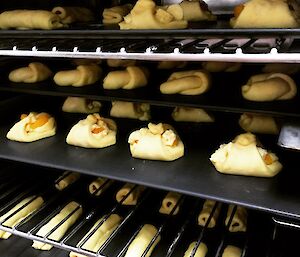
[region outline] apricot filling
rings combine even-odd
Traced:
[[[48,114],[40,114],[36,119],[36,121],[32,123],[30,123],[30,127],[31,129],[35,129],[42,126],[47,123],[50,117]]]
[[[269,155],[271,154],[265,154],[263,158],[264,162],[268,165],[271,165],[273,162],[273,160],[271,156]]]
[[[234,15],[236,18],[240,15],[244,8],[244,5],[242,4],[238,5],[234,8]]]
[[[103,127],[97,127],[93,129],[92,130],[93,135],[94,134],[98,134],[105,130]]]
[[[22,120],[24,119],[29,115],[25,114],[21,114],[20,119]]]

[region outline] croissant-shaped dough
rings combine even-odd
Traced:
[[[89,193],[92,194],[96,194],[94,195],[98,196],[106,190],[113,182],[112,180],[108,182],[107,183],[108,179],[99,177],[98,178],[91,183],[90,182],[89,189]],[[98,189],[103,186],[99,191]],[[106,183],[104,187],[103,185],[105,183]],[[98,191],[97,192],[97,193],[94,192]]]
[[[229,231],[232,232],[245,232],[247,229],[247,215],[248,217],[247,211],[244,207],[238,206],[237,207],[237,208],[232,220],[232,221],[229,227]],[[227,216],[225,222],[226,227],[229,221],[229,220],[234,208],[234,205],[229,205],[227,213]]]
[[[89,59],[83,58],[85,59],[80,58],[78,59],[74,59],[70,60],[71,64],[78,66],[81,65],[89,65],[93,64],[98,65],[102,63],[102,60],[98,59]]]
[[[0,28],[3,29],[17,28],[18,29],[44,29],[48,30],[61,28],[64,26],[61,22],[60,17],[53,13],[49,11],[43,10],[15,10],[11,11],[5,11],[0,14]]]
[[[75,125],[71,129],[66,139],[67,144],[88,148],[103,148],[112,145],[116,143],[116,139],[117,127],[114,121],[110,119],[100,117],[100,114],[89,114],[86,119],[80,121]]]
[[[176,29],[187,28],[187,21],[183,20],[178,20],[178,17],[173,15],[173,13],[163,9],[164,8],[158,8],[153,0],[138,0],[135,5],[131,11],[128,15],[124,17],[124,21],[119,23],[120,29]]]
[[[267,73],[283,73],[289,75],[291,75],[297,73],[300,69],[300,64],[296,63],[268,63],[263,67],[262,72]]]
[[[251,0],[247,2],[236,7],[234,11],[235,17],[231,18],[230,23],[233,28],[294,28],[299,26],[297,14],[289,4],[287,0],[280,0],[282,1],[274,0]]]
[[[229,245],[224,249],[222,256],[223,257],[241,257],[242,254],[242,250],[239,248],[235,246]]]
[[[112,107],[110,112],[110,116],[115,117],[121,118],[125,118],[138,119],[144,121],[144,120],[148,120],[151,118],[150,111],[150,105],[145,103],[137,103],[118,101],[113,101],[112,103]]]
[[[117,24],[123,21],[124,16],[125,16],[129,13],[133,6],[130,4],[124,4],[126,5],[116,6],[115,6],[111,8],[105,8],[103,12],[103,24]]]
[[[243,113],[245,114],[242,114],[239,120],[239,124],[245,131],[254,133],[269,134],[278,134],[279,132],[279,127],[273,117],[257,114]]]
[[[198,217],[198,225],[203,226],[203,228],[206,224],[210,216],[215,205],[217,204],[216,201],[210,200],[206,200],[203,205],[202,209]],[[215,226],[221,210],[221,204],[218,204],[213,214],[207,227],[210,228],[216,227]]]
[[[179,107],[175,107],[172,113],[172,116],[175,121],[180,122],[180,121],[185,122],[214,122],[214,117],[206,112],[205,110],[199,108]]]
[[[45,65],[41,63],[37,62],[33,62],[28,65],[28,67],[19,68],[14,70],[9,73],[9,80],[13,82],[36,83],[37,82],[43,81],[49,78],[52,74],[51,70]]]
[[[146,69],[139,67],[133,66],[129,66],[125,69],[127,70],[117,71],[110,71],[104,79],[103,86],[104,89],[121,89],[119,88],[127,89],[131,89],[146,86],[148,82],[148,73]]]
[[[54,77],[54,80],[57,85],[62,86],[70,86],[79,87],[88,85],[93,84],[99,80],[102,72],[100,67],[94,64],[90,64],[92,65],[81,65],[77,66],[76,70],[61,71],[56,73]]]
[[[181,194],[174,192],[168,192],[164,199],[163,199],[161,207],[159,211],[160,213],[165,214],[170,214],[171,212],[174,208],[179,200],[181,196]],[[177,215],[179,211],[179,206],[177,206],[175,212],[174,210],[173,215]]]
[[[226,62],[208,61],[207,62],[203,62],[202,65],[204,69],[210,72],[233,72],[238,71],[241,67],[241,63]]]
[[[187,62],[185,61],[160,61],[157,66],[157,69],[167,69],[184,68],[187,64]]]
[[[132,132],[129,137],[128,142],[130,145],[130,150],[133,157],[137,158],[153,160],[171,161],[179,158],[184,155],[184,146],[181,140],[174,129],[169,125],[160,123],[156,125],[149,122],[148,128],[143,128],[139,130]]]
[[[201,242],[197,249],[195,254],[194,257],[205,257],[207,253],[208,249],[206,245],[202,242]],[[184,255],[184,257],[190,257],[194,248],[196,244],[196,240],[195,242],[192,242],[189,246]]]
[[[98,101],[89,100],[84,98],[78,97],[68,97],[65,101],[62,107],[62,109],[64,112],[75,113],[97,113],[99,112],[101,107],[101,103]]]
[[[142,193],[145,189],[145,187],[141,186],[137,186],[128,196],[122,203],[122,205],[136,205],[138,200]],[[130,192],[135,185],[130,183],[126,183],[117,193],[116,196],[116,200],[119,202],[121,202],[126,195]]]
[[[183,19],[189,21],[193,21],[212,20],[216,20],[216,16],[212,14],[209,10],[207,5],[204,1],[200,0],[193,1],[185,0],[179,4],[183,11]]]
[[[107,65],[110,67],[122,67],[135,66],[136,62],[136,60],[116,59],[107,59]]]
[[[56,184],[55,182],[55,186],[58,190],[62,191],[63,190],[70,185],[77,181],[80,177],[80,173],[74,172],[65,171],[59,178],[58,177]]]
[[[176,94],[176,93],[184,95],[197,95],[205,93],[209,88],[211,83],[210,82],[210,77],[208,73],[206,71],[202,70],[193,70],[191,71],[175,72],[171,74],[172,75],[168,78],[167,82],[165,82],[160,85],[160,89],[161,93],[166,94]]]
[[[38,113],[32,112],[27,115],[22,113],[21,120],[12,127],[7,134],[7,138],[11,140],[22,142],[31,142],[36,141],[43,138],[49,137],[55,135],[56,131],[56,126],[55,119],[46,113]]]
[[[94,15],[91,10],[87,9],[89,8],[72,6],[65,7],[57,6],[59,7],[54,7],[52,10],[52,12],[60,17],[62,23],[65,24],[70,24],[74,22],[89,22],[94,20],[95,19]]]
[[[282,170],[282,164],[278,161],[278,157],[273,153],[269,152],[263,148],[259,147],[255,135],[249,133],[245,133],[240,135],[235,138],[233,142],[226,144],[221,145],[219,149],[215,153],[211,155],[210,159],[214,165],[217,170],[222,173],[240,175],[263,177],[272,177]]]

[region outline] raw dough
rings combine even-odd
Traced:
[[[56,180],[59,181],[55,183],[55,187],[59,190],[61,191],[63,190],[70,185],[77,181],[80,177],[80,173],[74,172],[66,171]]]
[[[136,205],[139,198],[145,189],[145,187],[141,186],[137,186],[128,196],[122,203],[122,205]],[[126,183],[117,193],[116,196],[116,200],[119,202],[121,202],[126,195],[130,192],[135,185],[130,183]]]
[[[164,199],[163,198],[162,204],[160,208],[159,212],[163,214],[170,214],[171,212],[174,208],[179,200],[181,196],[181,194],[174,192],[168,192]],[[179,211],[179,206],[177,206],[175,212],[174,210],[173,215],[177,215]]]
[[[107,65],[110,67],[122,67],[135,66],[136,62],[136,60],[132,60],[120,59],[107,59]]]
[[[95,20],[94,15],[90,9],[83,7],[69,6],[65,7],[57,6],[59,7],[54,7],[52,10],[52,12],[60,17],[62,23],[65,24],[70,24],[74,22],[89,22]]]
[[[112,145],[116,143],[116,139],[117,127],[114,121],[110,119],[100,117],[97,113],[88,115],[86,119],[81,120],[75,125],[71,129],[67,136],[66,141],[68,144],[88,148],[103,148]]]
[[[296,63],[268,63],[263,67],[262,72],[267,73],[283,73],[289,75],[291,75],[297,73],[300,69],[300,64]]]
[[[200,0],[194,0],[190,1],[188,0],[184,0],[179,4],[182,9],[183,13],[183,19],[187,21],[200,21],[207,20],[211,21],[212,20],[216,20],[216,16],[212,14],[209,10],[207,5],[204,1]]]
[[[172,116],[175,121],[180,122],[180,121],[185,122],[214,122],[214,117],[206,112],[205,110],[199,108],[179,107],[175,107],[172,113]]]
[[[216,201],[210,200],[206,200],[203,205],[202,209],[198,217],[198,225],[202,226],[204,227],[209,218],[209,217],[211,214],[215,205],[218,204],[210,220],[210,222],[207,227],[210,228],[216,227],[214,226],[216,225],[221,209],[221,204],[216,203]]]
[[[117,24],[123,21],[124,16],[125,16],[129,13],[133,6],[130,4],[123,4],[125,5],[110,7],[112,8],[105,8],[103,12],[103,24]]]
[[[125,118],[138,119],[144,121],[144,120],[148,120],[151,118],[150,111],[150,105],[145,103],[137,103],[118,101],[113,101],[112,103],[112,107],[110,111],[110,116],[115,117],[121,118]]]
[[[97,113],[99,112],[101,107],[101,103],[98,101],[89,100],[81,97],[68,97],[65,101],[62,107],[62,109],[64,112],[75,113]]]
[[[224,249],[222,256],[223,257],[241,257],[242,254],[242,250],[239,248],[235,246],[229,245]]]
[[[139,130],[132,132],[129,137],[128,142],[130,145],[130,150],[133,157],[137,158],[153,160],[171,161],[179,158],[184,155],[184,146],[181,140],[174,129],[170,125],[161,123],[157,124],[149,123],[147,128],[143,128]]]
[[[157,69],[169,69],[184,68],[187,64],[187,62],[185,61],[160,61],[157,66]]]
[[[7,138],[11,140],[22,142],[31,142],[48,137],[55,135],[56,131],[56,126],[55,119],[46,113],[38,113],[32,112],[27,115],[22,113],[21,120],[12,127],[7,134]]]
[[[207,62],[203,62],[202,65],[204,69],[210,72],[234,72],[238,71],[241,67],[241,63],[227,62],[226,62],[208,61]]]
[[[90,182],[89,189],[89,193],[93,195],[104,183],[106,183],[104,187],[103,185],[103,188],[98,191],[95,195],[98,196],[106,190],[113,182],[112,180],[108,182],[106,181],[109,179],[99,177],[98,178],[91,183]]]
[[[205,244],[201,242],[194,256],[195,257],[205,257],[207,253],[208,250],[206,244]],[[189,246],[187,250],[184,255],[184,257],[190,257],[194,247],[195,247],[196,243],[196,241],[194,242],[192,242]]]
[[[248,217],[247,211],[244,207],[238,206],[237,207],[237,208],[232,220],[232,221],[229,227],[229,231],[232,232],[245,232],[247,229],[247,215]],[[226,227],[229,221],[229,220],[234,208],[234,205],[230,204],[228,208],[227,215],[225,222]]]

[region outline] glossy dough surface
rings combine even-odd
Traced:
[[[199,108],[179,107],[175,107],[172,113],[172,116],[175,121],[180,122],[180,121],[185,122],[214,122],[214,117],[206,112],[205,110]]]
[[[194,256],[195,257],[205,257],[207,253],[208,250],[206,244],[205,244],[202,242],[201,242]],[[196,242],[197,241],[193,242],[189,245],[189,246],[184,255],[184,257],[190,257],[192,253],[194,246],[195,248]]]
[[[123,118],[127,118],[143,120],[149,120],[151,116],[150,113],[150,105],[145,103],[137,103],[118,101],[113,101],[112,103],[112,107],[110,111],[110,116],[114,117]]]
[[[97,113],[99,112],[101,107],[101,103],[98,101],[89,100],[81,97],[68,97],[65,101],[62,107],[62,109],[64,112],[75,113]]]

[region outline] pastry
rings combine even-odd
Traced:
[[[62,109],[64,112],[75,113],[97,113],[99,112],[101,107],[101,103],[99,101],[95,101],[87,99],[80,97],[68,97],[65,101],[62,107]]]
[[[187,64],[187,62],[185,61],[160,61],[157,66],[157,69],[169,69],[184,68]]]
[[[69,203],[57,214],[50,221],[40,228],[36,235],[43,237],[48,234],[51,230],[70,214],[73,213],[70,217],[48,236],[47,238],[52,240],[59,241],[64,235],[71,226],[79,219],[82,214],[82,207],[77,203],[73,201]],[[43,250],[49,250],[54,246],[37,241],[33,241],[32,247],[36,249]]]
[[[129,13],[133,6],[130,4],[123,4],[125,5],[110,7],[112,8],[105,8],[103,12],[103,24],[117,24],[123,21],[124,16],[125,16]]]
[[[94,20],[95,19],[94,15],[90,9],[83,7],[70,6],[66,6],[62,7],[63,6],[57,6],[52,9],[52,13],[53,13],[59,16],[63,24],[70,24],[76,22],[89,22]]]
[[[28,114],[21,114],[21,120],[12,127],[7,134],[7,138],[14,141],[25,142],[31,142],[48,137],[55,135],[56,131],[56,125],[55,120],[50,114],[44,112],[40,113],[31,112]]]
[[[241,63],[227,62],[226,62],[208,61],[207,62],[203,62],[202,65],[204,69],[210,72],[234,72],[238,71],[241,67]]]
[[[237,205],[236,211],[234,214],[233,218],[228,229],[229,229],[230,232],[245,232],[247,229],[247,211],[244,207],[238,206]],[[225,222],[226,227],[227,226],[230,219],[232,213],[234,209],[234,205],[230,204],[228,208],[227,215]]]
[[[289,75],[291,75],[297,73],[300,69],[300,64],[296,63],[268,63],[262,68],[262,72],[267,73],[283,73]]]
[[[252,76],[248,81],[246,85],[242,86],[242,94],[245,99],[253,101],[265,101],[282,100],[286,100],[291,99],[295,96],[297,92],[297,88],[295,83],[293,79],[287,75],[280,73],[271,73],[267,74],[261,74]]]
[[[245,131],[254,133],[269,134],[278,134],[279,132],[279,127],[276,122],[274,118],[270,116],[268,116],[257,114],[245,113],[243,114],[242,114],[239,120],[239,124]]]
[[[113,182],[112,180],[108,181],[108,179],[99,177],[98,178],[94,180],[94,181],[90,183],[89,188],[89,192],[90,194],[98,196],[104,192]],[[98,188],[103,187],[100,189]]]
[[[246,133],[238,135],[232,142],[226,144],[222,144],[219,149],[215,151],[216,152],[211,155],[210,159],[213,164],[218,171],[222,173],[240,175],[263,177],[272,177],[282,170],[282,164],[278,161],[278,157],[273,153],[268,151],[261,147],[259,143],[256,138],[256,136],[250,133]]]
[[[203,205],[202,209],[198,217],[198,225],[203,226],[203,228],[206,224],[213,210],[215,205],[217,204],[217,206],[212,216],[208,225],[206,226],[209,228],[214,228],[217,222],[221,209],[221,204],[216,203],[216,201],[210,200],[206,200]]]
[[[234,17],[230,19],[230,23],[233,28],[295,28],[299,26],[299,22],[297,14],[292,6],[287,0],[283,0],[279,1],[275,0],[250,0],[245,3],[239,5],[234,8]]]
[[[157,232],[157,228],[150,224],[145,224],[139,232],[131,243],[124,257],[141,257],[153,238],[154,238]],[[146,257],[150,257],[152,252],[157,244],[158,244],[161,238],[159,235],[156,240],[154,242],[145,256]]]
[[[9,80],[13,82],[14,82],[34,83],[46,80],[50,77],[52,76],[52,71],[45,65],[41,63],[37,62],[32,62],[26,67],[19,68],[14,70],[9,73]]]
[[[161,123],[157,124],[149,123],[147,128],[142,128],[139,130],[132,132],[129,137],[128,142],[130,145],[130,150],[133,157],[137,158],[153,160],[171,161],[179,158],[184,155],[184,146],[181,140],[174,129],[170,125]]]
[[[66,141],[68,144],[88,148],[103,148],[112,145],[116,143],[116,139],[117,127],[114,121],[106,118],[101,117],[97,113],[88,115],[86,119],[81,120],[75,125],[71,129],[67,136]]]
[[[176,72],[172,73],[168,80],[160,85],[160,89],[161,93],[166,94],[176,94],[176,93],[184,95],[199,95],[205,93],[209,88],[211,83],[209,74],[206,71],[202,70],[191,70],[193,71],[188,71]]]
[[[100,67],[94,64],[90,64],[92,65],[80,65],[74,70],[69,70],[57,72],[54,77],[54,80],[57,85],[62,86],[70,86],[79,87],[88,85],[93,84],[99,80],[102,72]]]
[[[205,257],[207,253],[208,250],[206,244],[205,244],[201,242],[197,249],[195,254],[194,257]],[[196,240],[195,242],[192,242],[189,246],[184,255],[184,257],[190,257],[196,244]]]
[[[214,117],[206,112],[205,110],[199,108],[179,107],[175,107],[172,113],[172,116],[175,121],[180,122],[214,122]]]
[[[49,11],[43,10],[14,10],[10,11],[5,11],[0,14],[0,29],[8,29],[12,28],[21,29],[44,29],[48,30],[61,28],[65,25],[61,21],[59,16]]]
[[[57,180],[55,184],[55,186],[58,190],[62,191],[63,190],[70,185],[77,181],[80,177],[80,173],[74,172],[65,171]]]
[[[242,253],[242,250],[239,248],[235,246],[229,245],[227,246],[226,247],[223,252],[222,257],[241,257]]]
[[[136,62],[136,60],[132,60],[120,59],[107,59],[107,65],[110,67],[122,67],[135,66]]]
[[[194,0],[190,1],[188,0],[184,0],[179,4],[182,9],[183,13],[183,19],[187,21],[200,21],[207,20],[211,21],[212,20],[216,20],[216,16],[211,13],[208,8],[208,6],[204,1],[200,0]]]
[[[0,217],[0,222],[5,226],[10,227],[12,228],[20,223],[31,214],[35,211],[41,207],[44,202],[43,198],[41,197],[31,196],[26,198],[20,202],[14,207],[6,213]],[[0,238],[3,239],[8,239],[11,235],[11,233],[4,231],[0,230]],[[12,214],[15,213],[13,212],[17,212],[4,222],[2,221],[7,218]]]
[[[80,58],[78,59],[74,59],[70,60],[71,64],[76,65],[74,66],[85,65],[89,65],[93,64],[98,65],[102,63],[102,60],[100,59],[89,59],[83,58],[85,59]]]
[[[103,88],[106,89],[121,89],[119,88],[127,89],[131,89],[146,86],[148,82],[148,71],[145,69],[141,67],[133,66],[129,66],[125,69],[127,70],[116,71],[112,71],[108,73],[103,82]]]
[[[137,186],[132,192],[131,189],[132,190],[135,185],[130,183],[126,183],[117,193],[116,195],[116,199],[119,203],[120,202],[126,197],[126,198],[122,203],[122,205],[136,205],[138,200],[145,189],[145,187],[141,186]],[[127,197],[127,194],[131,191],[131,192]]]
[[[150,111],[150,105],[145,103],[137,103],[118,101],[113,101],[112,103],[112,107],[110,111],[110,116],[115,117],[121,118],[125,118],[138,119],[144,121],[144,120],[148,120],[151,118]]]
[[[168,192],[166,196],[164,198],[162,202],[162,204],[160,208],[159,212],[163,214],[170,214],[175,207],[176,205],[180,199],[181,198],[181,194],[174,192]],[[173,213],[173,215],[177,215],[179,211],[179,206],[177,206]]]

